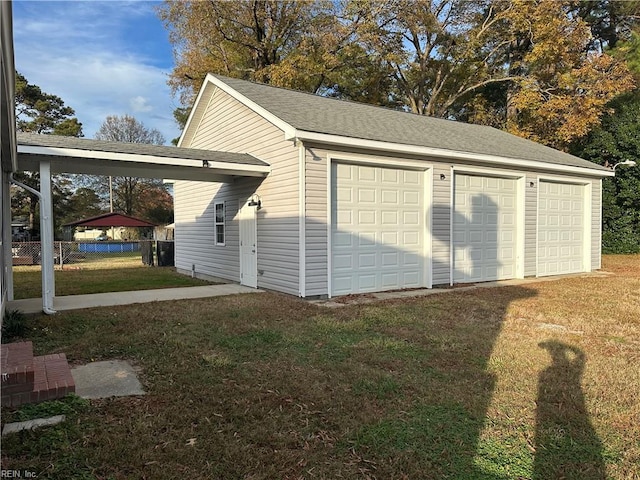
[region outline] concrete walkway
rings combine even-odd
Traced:
[[[342,297],[331,299],[312,300],[311,303],[331,308],[338,308],[356,304],[364,304],[373,303],[377,301],[419,297],[448,293],[461,292],[485,288],[490,288],[510,286],[522,286],[537,283],[557,281],[562,279],[573,278],[605,277],[613,274],[605,271],[598,271],[592,272],[541,277],[534,277],[523,279],[515,279],[475,283],[462,286],[425,289],[404,290],[396,291],[380,292]]]
[[[262,292],[262,290],[251,288],[236,284],[222,284],[193,287],[187,287],[147,290],[64,296],[54,297],[54,310],[60,311],[99,307],[103,307],[160,301],[206,298],[227,295]],[[7,310],[18,310],[24,313],[38,313],[42,311],[42,298],[37,298],[8,301]]]

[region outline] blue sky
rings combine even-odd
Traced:
[[[167,143],[180,133],[171,113],[179,103],[172,96],[166,82],[173,65],[172,51],[167,31],[153,10],[160,2],[140,1],[49,1],[13,0],[15,67],[31,82],[41,87],[43,91],[60,96],[67,105],[75,109],[77,118],[82,122],[85,137],[92,138],[106,116],[131,114],[148,127],[157,129],[165,136]]]

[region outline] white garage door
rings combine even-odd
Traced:
[[[456,174],[454,180],[453,248],[453,282],[458,283],[507,279],[516,277],[517,187],[515,179]]]
[[[332,295],[352,294],[423,286],[423,249],[425,222],[423,186],[424,172],[339,163],[332,166],[332,226],[331,255]]]
[[[580,272],[584,271],[583,259],[584,255],[584,195],[585,187],[580,185],[539,181],[538,241],[538,275],[542,276]]]

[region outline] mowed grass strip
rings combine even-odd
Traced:
[[[151,267],[140,265],[122,267],[116,263],[116,268],[84,269],[67,269],[54,271],[56,296],[88,294],[109,292],[132,291],[166,288],[196,286],[212,284],[209,282],[177,273],[174,267]],[[16,299],[33,298],[41,297],[41,272],[39,267],[14,267],[14,295]]]
[[[73,363],[125,357],[139,367],[147,396],[93,401],[58,426],[3,438],[2,463],[5,470],[28,467],[41,473],[40,478],[258,479],[287,478],[411,478],[500,479],[530,478],[631,479],[640,476],[640,256],[605,257],[604,268],[614,275],[563,279],[526,285],[450,293],[423,298],[326,309],[288,296],[271,293],[80,311],[32,318],[30,336],[39,354],[64,351]]]

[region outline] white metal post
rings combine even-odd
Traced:
[[[54,243],[53,220],[52,194],[51,183],[51,169],[49,161],[40,161],[40,224],[41,246],[42,291],[43,311],[48,314],[54,313],[53,304],[55,293],[54,260]]]

